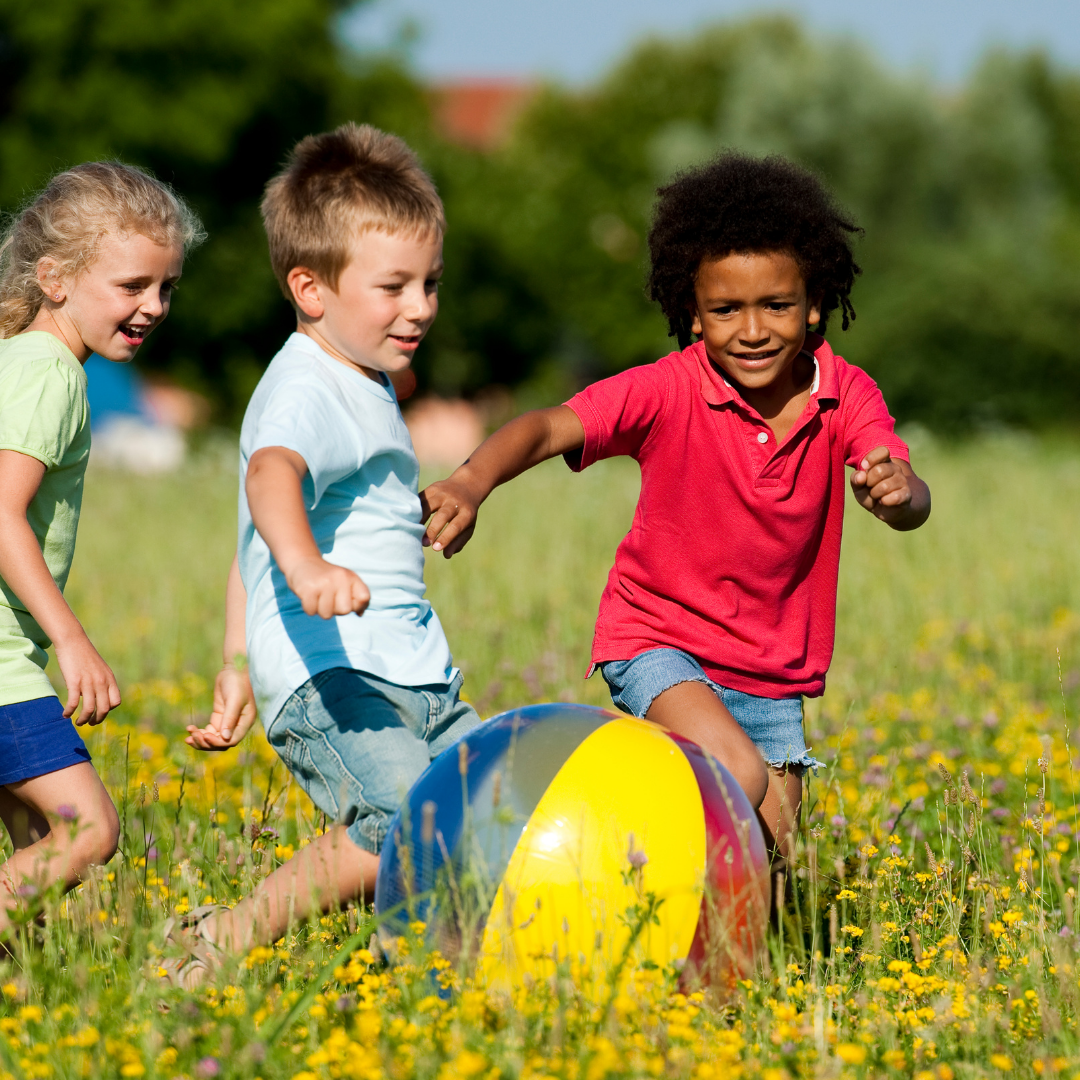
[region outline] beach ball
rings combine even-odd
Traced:
[[[507,989],[558,973],[561,964],[583,985],[606,986],[644,963],[681,968],[685,979],[727,984],[748,969],[763,938],[768,914],[768,863],[763,836],[752,806],[728,770],[694,743],[650,722],[599,708],[572,704],[540,704],[505,712],[486,721],[437,758],[417,781],[391,823],[381,857],[374,903],[382,940],[391,944],[420,922],[431,947],[474,964],[488,986]]]

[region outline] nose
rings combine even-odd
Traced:
[[[752,307],[746,310],[742,327],[739,334],[741,344],[747,347],[757,347],[767,342],[769,338],[769,332],[765,326],[759,311]]]
[[[409,290],[406,297],[406,302],[403,307],[402,314],[406,319],[418,324],[425,324],[433,320],[437,307],[437,294],[420,285],[419,287]]]
[[[163,299],[163,291],[158,288],[149,288],[144,295],[140,306],[143,313],[152,318],[157,319],[161,317],[167,309],[167,300]]]

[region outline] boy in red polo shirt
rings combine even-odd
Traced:
[[[930,513],[929,489],[913,472],[879,390],[867,374],[834,354],[823,336],[829,314],[840,308],[844,330],[854,314],[849,295],[857,272],[848,237],[858,231],[813,175],[780,158],[759,159],[728,153],[661,188],[650,235],[650,286],[683,350],[592,385],[562,406],[525,413],[491,435],[452,476],[420,495],[430,518],[425,541],[450,558],[472,536],[478,507],[495,487],[543,460],[561,454],[575,471],[615,454],[632,456],[641,466],[641,491],[631,530],[619,546],[600,605],[592,652],[618,706],[694,740],[726,764],[758,811],[775,859],[785,859],[799,812],[804,768],[819,765],[803,742],[802,697],[822,695],[833,646],[846,465],[856,501],[888,525],[900,531],[920,527]]]

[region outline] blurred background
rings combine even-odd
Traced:
[[[416,362],[417,388],[408,411],[424,459],[458,461],[484,431],[522,408],[562,401],[583,384],[669,352],[664,322],[643,294],[648,224],[655,188],[675,171],[728,147],[786,154],[819,172],[866,230],[858,249],[857,321],[847,334],[831,327],[832,346],[877,378],[898,420],[944,435],[1000,428],[1071,428],[1080,418],[1080,21],[1073,1],[867,4],[849,0],[798,0],[779,12],[729,0],[551,0],[534,6],[489,0],[66,0],[57,6],[0,0],[0,209],[10,213],[57,169],[83,160],[116,155],[173,183],[199,209],[211,239],[190,257],[170,319],[139,354],[134,382],[109,387],[91,372],[96,417],[117,431],[234,429],[264,367],[291,329],[292,315],[270,273],[257,207],[263,186],[299,137],[351,119],[395,130],[415,146],[440,187],[450,221],[440,315]],[[176,439],[127,454],[135,464],[176,459]]]

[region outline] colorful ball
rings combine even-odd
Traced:
[[[748,967],[763,936],[768,912],[768,865],[762,831],[746,796],[726,768],[695,744],[650,722],[584,705],[542,704],[506,712],[487,721],[434,761],[416,783],[392,822],[381,857],[375,903],[385,941],[395,938],[415,919],[424,923],[432,946],[477,963],[489,986],[520,986],[524,976],[548,977],[564,962],[577,977],[600,983],[645,961],[682,966],[685,975],[717,983],[728,982]]]

